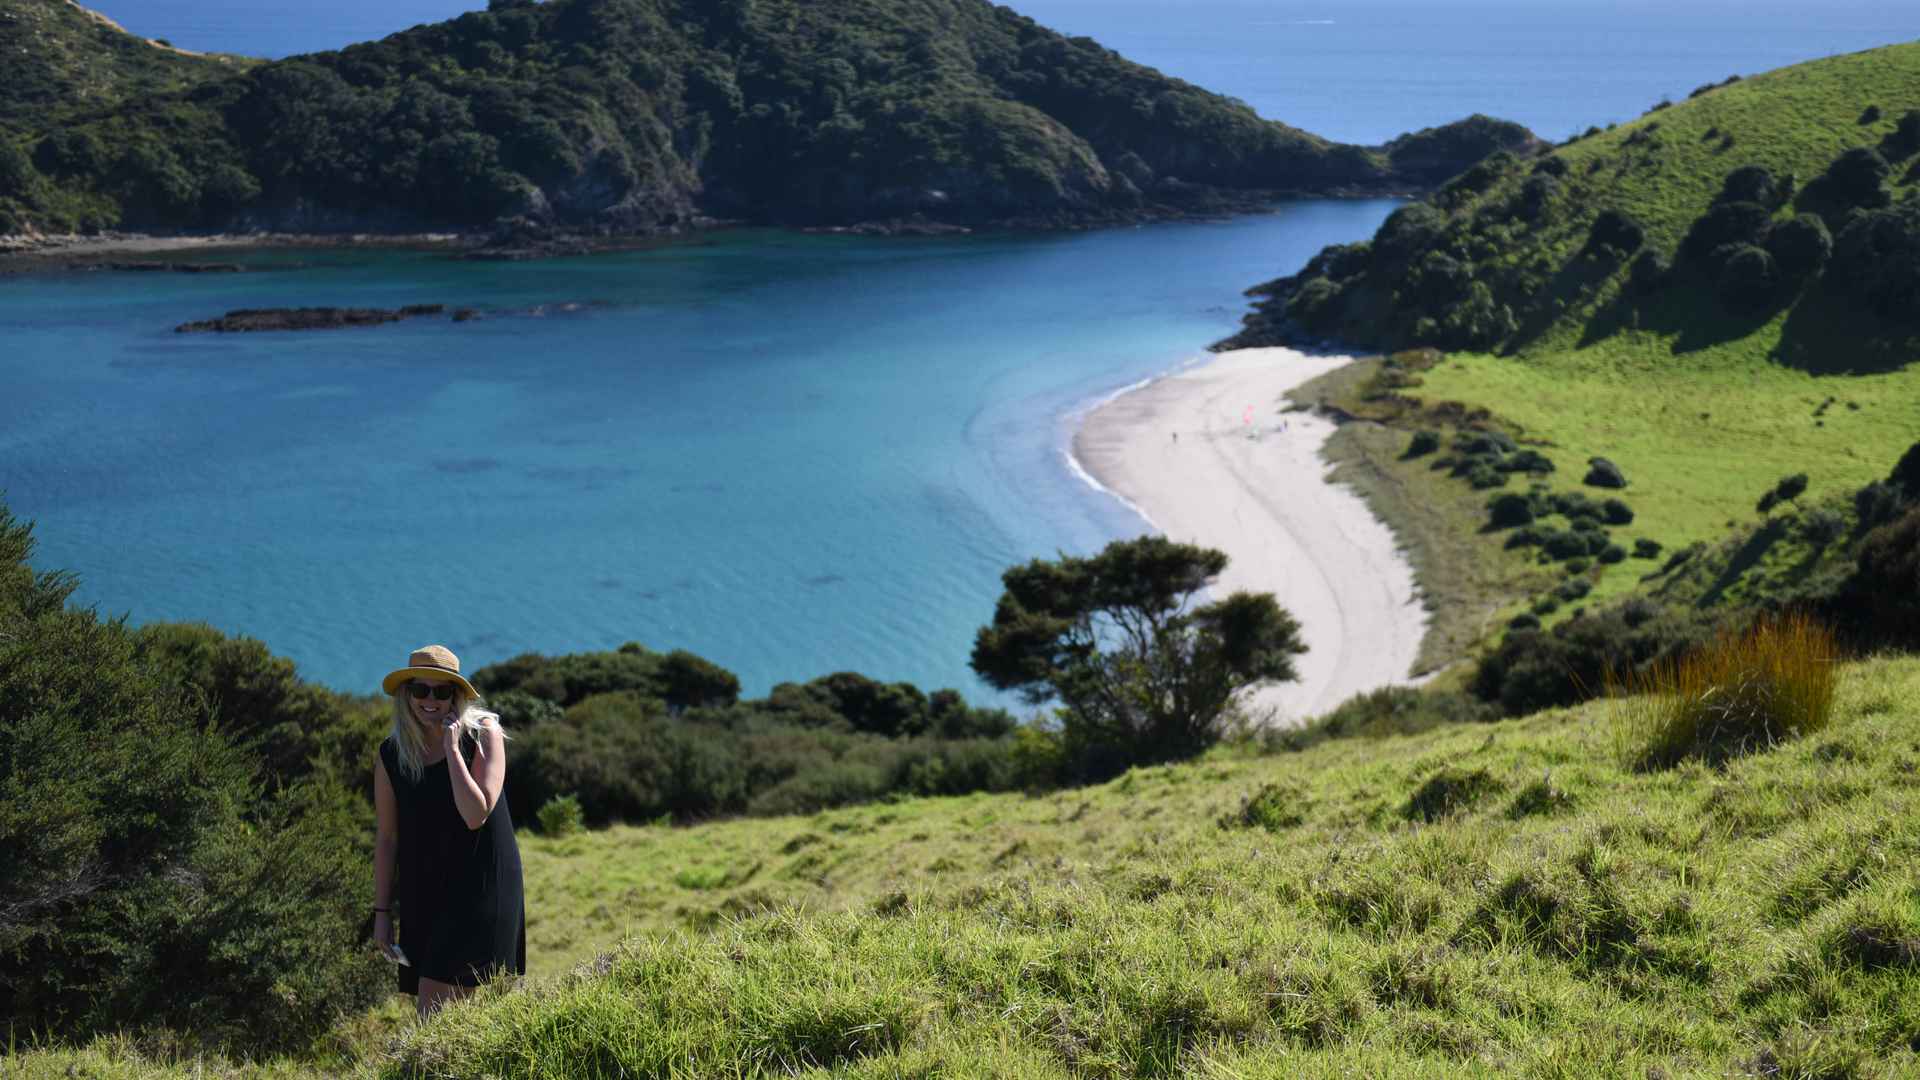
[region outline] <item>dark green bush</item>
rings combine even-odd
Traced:
[[[499,714],[503,728],[516,735],[529,729],[561,718],[566,711],[556,703],[520,690],[509,690],[485,697],[486,706]]]
[[[1590,226],[1588,242],[1584,250],[1591,254],[1604,254],[1610,252],[1612,258],[1623,258],[1637,251],[1645,241],[1645,228],[1628,213],[1616,209],[1607,209],[1598,214]]]
[[[1519,450],[1502,459],[1498,467],[1507,472],[1527,472],[1536,476],[1543,476],[1551,473],[1556,470],[1553,462],[1539,451],[1529,448]]]
[[[1668,283],[1671,273],[1671,263],[1661,252],[1648,248],[1634,258],[1630,266],[1629,277],[1630,286],[1637,293],[1646,295],[1659,291]]]
[[[1614,463],[1603,457],[1589,458],[1589,470],[1583,479],[1583,483],[1592,486],[1615,489],[1624,488],[1628,483],[1622,471]]]
[[[1765,248],[1749,244],[1735,246],[1724,253],[1717,284],[1720,299],[1730,308],[1745,311],[1762,310],[1771,305],[1778,295],[1779,273],[1773,258]]]
[[[1655,658],[1677,656],[1712,639],[1713,619],[1690,609],[1663,609],[1656,615],[1621,604],[1559,624],[1551,632],[1523,631],[1507,633],[1497,649],[1478,663],[1471,691],[1483,700],[1498,703],[1510,716],[1572,703],[1602,694],[1609,671],[1620,673],[1641,669]]]
[[[733,705],[739,698],[740,682],[732,672],[684,650],[675,650],[661,659],[657,676],[660,694],[671,709]]]
[[[1533,174],[1563,178],[1569,173],[1569,167],[1563,158],[1557,155],[1550,155],[1537,160],[1531,170]]]
[[[1769,231],[1766,244],[1781,273],[1791,279],[1801,279],[1818,273],[1832,255],[1834,243],[1830,232],[1819,215],[1803,213],[1776,225]]]
[[[1609,543],[1596,556],[1600,563],[1609,565],[1621,562],[1628,556],[1625,548],[1615,543]]]
[[[1544,216],[1548,207],[1561,191],[1561,184],[1550,175],[1538,174],[1532,176],[1522,184],[1515,211],[1517,217],[1530,222],[1537,222]]]
[[[1855,147],[1842,153],[1810,187],[1822,198],[1843,208],[1857,207],[1873,209],[1888,206],[1892,198],[1886,186],[1892,167],[1878,151],[1867,147]]]
[[[1583,555],[1569,560],[1564,565],[1565,572],[1571,575],[1582,575],[1592,566],[1590,560]]]
[[[1887,149],[1895,159],[1904,158],[1920,152],[1920,110],[1908,110],[1899,118],[1895,131],[1887,138]]]
[[[1755,246],[1763,244],[1771,224],[1771,211],[1760,203],[1742,201],[1716,204],[1694,222],[1681,246],[1682,253],[1692,260],[1707,262],[1723,261],[1714,254],[1727,247]]]
[[[1586,537],[1578,531],[1556,531],[1540,534],[1539,545],[1549,558],[1557,560],[1572,558],[1587,554],[1588,550]]]
[[[1438,432],[1430,430],[1421,430],[1414,433],[1405,452],[1402,456],[1407,459],[1418,457],[1437,450],[1441,443],[1441,438]]]
[[[1884,209],[1851,213],[1838,233],[1828,274],[1871,309],[1885,317],[1909,323],[1920,322],[1920,200],[1909,199]]]
[[[1657,541],[1646,538],[1639,538],[1634,541],[1633,557],[1647,559],[1657,558],[1662,549],[1662,545]]]
[[[178,670],[156,670],[125,626],[65,605],[74,579],[30,570],[31,530],[0,508],[0,949],[0,1009],[20,1030],[65,1038],[164,1025],[200,1043],[249,1053],[304,1045],[327,1029],[340,1012],[367,1008],[390,978],[376,959],[351,946],[369,896],[366,805],[329,778],[307,775],[273,793],[261,788],[268,765],[238,747],[212,722],[203,697],[180,687]]]
[[[1562,582],[1554,589],[1554,596],[1564,602],[1570,602],[1584,597],[1591,591],[1592,585],[1591,580],[1585,577],[1572,577]]]
[[[1500,470],[1497,466],[1482,463],[1474,465],[1468,472],[1467,477],[1472,487],[1476,489],[1485,489],[1503,486],[1508,482],[1509,474]]]
[[[1724,179],[1722,189],[1714,202],[1721,203],[1751,203],[1766,207],[1778,206],[1781,200],[1779,187],[1772,172],[1763,166],[1747,165],[1735,169],[1728,173]]]
[[[1507,624],[1508,630],[1523,630],[1538,629],[1541,625],[1539,618],[1529,612],[1524,612],[1512,617]]]
[[[1634,512],[1623,500],[1616,498],[1609,498],[1602,501],[1601,506],[1603,520],[1610,525],[1623,525],[1630,524],[1634,519]]]
[[[1513,493],[1502,493],[1489,500],[1487,506],[1489,513],[1491,526],[1497,529],[1528,525],[1535,521],[1531,502],[1526,496]]]

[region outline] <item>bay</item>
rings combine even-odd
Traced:
[[[44,274],[0,280],[0,487],[15,514],[38,520],[39,566],[78,570],[81,601],[134,620],[199,620],[262,639],[313,678],[341,688],[368,688],[407,648],[444,640],[474,666],[520,653],[612,648],[632,639],[660,651],[684,647],[738,672],[748,694],[843,669],[996,699],[966,667],[974,629],[988,621],[1006,567],[1139,532],[1138,519],[1074,475],[1063,453],[1075,413],[1095,397],[1190,360],[1237,326],[1243,288],[1331,243],[1371,233],[1394,202],[1303,201],[1237,220],[1033,236],[873,239],[738,230],[640,253],[532,263],[472,263],[407,252],[260,252],[242,275]],[[387,307],[436,302],[477,307],[479,321],[420,320],[365,330],[216,336],[174,334],[174,324],[236,308],[322,304]]]

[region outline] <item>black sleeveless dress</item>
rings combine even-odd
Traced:
[[[470,987],[496,974],[525,972],[525,927],[521,863],[504,792],[480,829],[469,829],[454,803],[447,761],[425,767],[418,782],[410,781],[401,770],[392,736],[381,744],[380,755],[395,794],[398,828],[395,892],[398,941],[412,965],[398,966],[400,992],[416,994],[420,977]],[[470,763],[476,759],[478,745],[467,736],[461,742],[462,756]]]

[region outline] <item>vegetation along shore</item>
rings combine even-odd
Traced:
[[[1339,144],[1258,116],[1242,104],[1132,63],[1085,38],[1067,38],[986,0],[943,0],[927,5],[876,5],[850,0],[664,5],[638,0],[515,0],[363,45],[269,63],[179,54],[124,33],[65,0],[0,0],[0,50],[11,59],[0,77],[0,235],[124,231],[353,235],[455,233],[484,248],[537,250],[735,222],[911,231],[935,224],[1057,227],[1250,209],[1277,195],[1424,191],[1497,149],[1526,152],[1538,142],[1521,126],[1478,116],[1369,147]]]
[[[1435,679],[1356,695],[1290,729],[1237,730],[1224,704],[1259,679],[1296,679],[1311,632],[1269,594],[1199,595],[1238,555],[1156,536],[1008,568],[975,637],[973,670],[1040,710],[1031,718],[841,671],[744,699],[733,673],[683,649],[519,656],[472,675],[514,734],[506,792],[525,839],[531,973],[414,1025],[368,950],[369,768],[387,705],[306,683],[265,644],[182,623],[135,627],[71,603],[72,575],[34,564],[31,527],[0,511],[0,1011],[10,1020],[4,1072],[27,1077],[1418,1076],[1904,1077],[1920,1073],[1920,155],[1920,46],[1903,44],[1722,83],[1551,149],[1471,124],[1504,147],[1393,214],[1371,241],[1332,248],[1267,286],[1233,349],[1335,339],[1382,355],[1322,369],[1289,392],[1337,467],[1397,529],[1432,620],[1417,664]],[[1195,184],[1254,190],[1278,174],[1330,187],[1391,176],[1413,152],[1326,145],[987,5],[714,4],[662,14],[639,0],[496,1],[488,11],[338,53],[263,65],[114,46],[79,94],[60,63],[0,68],[0,204],[19,230],[284,222],[455,226],[511,214],[593,232],[685,227],[705,214],[831,224],[919,211],[944,222],[1102,220]],[[0,35],[41,34],[91,50],[70,5],[3,0]],[[1275,386],[1253,420],[1289,420]]]

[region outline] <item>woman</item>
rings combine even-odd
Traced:
[[[377,947],[394,957],[394,916],[400,919],[399,990],[417,995],[417,1013],[423,1019],[443,1004],[465,996],[484,979],[500,972],[525,973],[525,934],[521,866],[508,807],[502,797],[505,775],[505,736],[496,714],[478,708],[480,695],[460,674],[458,657],[441,645],[413,651],[406,666],[387,675],[381,686],[393,698],[393,732],[381,745],[375,768],[376,817],[374,934]]]

